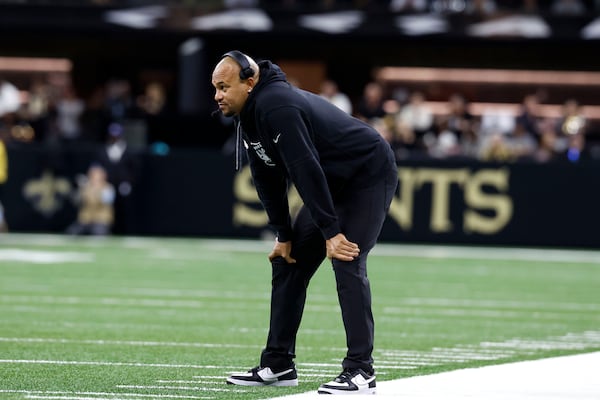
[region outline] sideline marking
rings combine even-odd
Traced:
[[[598,400],[600,396],[600,381],[597,376],[598,366],[600,362],[600,352],[573,355],[465,369],[457,370],[430,375],[419,376],[377,383],[377,396],[379,400],[400,398],[426,400],[466,400],[470,399],[485,400],[566,400]],[[303,400],[317,400],[323,398],[314,390],[310,392],[280,397],[276,399]],[[372,399],[372,395],[353,396],[353,399]]]
[[[29,250],[7,248],[3,249],[0,249],[0,261],[10,261],[31,263],[44,264],[72,263],[93,262],[94,258],[93,254],[89,253],[67,252],[49,251]]]

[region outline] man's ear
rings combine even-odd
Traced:
[[[255,83],[255,81],[253,77],[251,77],[246,80],[247,82],[248,87],[249,85],[247,92],[249,93],[253,90]]]

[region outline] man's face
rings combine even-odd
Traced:
[[[228,58],[224,58],[214,69],[212,77],[212,84],[215,88],[215,93],[214,100],[218,103],[220,111],[226,116],[231,116],[238,115],[241,111],[245,103],[251,88],[247,80],[242,81],[239,76],[240,68],[234,61]]]

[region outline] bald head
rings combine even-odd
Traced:
[[[222,113],[227,116],[232,116],[240,113],[249,95],[259,80],[259,68],[256,62],[250,57],[243,55],[247,60],[254,73],[253,75],[245,79],[240,78],[240,72],[242,68],[238,62],[230,56],[226,56],[221,59],[215,67],[212,76],[212,83],[215,88],[215,98]]]
[[[231,66],[239,72],[242,71],[242,65],[233,57],[229,55],[225,55],[220,61],[217,65],[215,69],[222,65],[227,66]],[[259,77],[259,68],[256,62],[250,57],[245,54],[238,52],[238,54],[246,59],[253,73],[251,76],[253,78],[257,81]]]

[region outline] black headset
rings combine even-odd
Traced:
[[[240,79],[244,80],[250,77],[254,76],[254,71],[251,67],[246,56],[241,52],[237,50],[233,50],[224,54],[221,58],[230,57],[232,58],[240,65],[241,69],[239,75]]]

